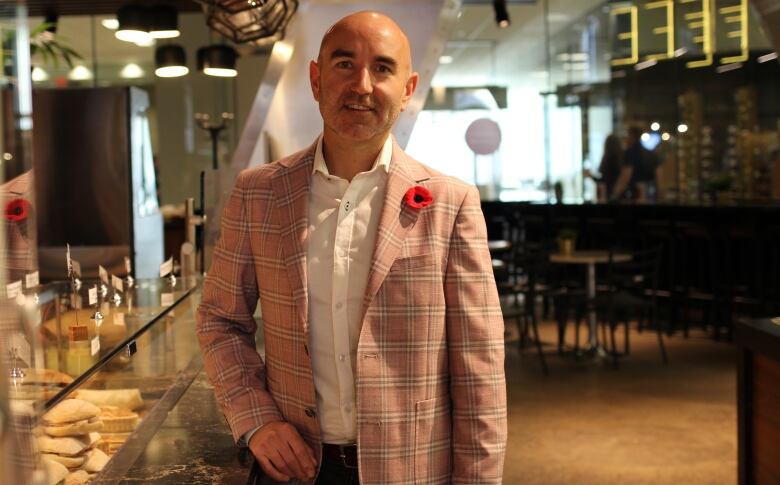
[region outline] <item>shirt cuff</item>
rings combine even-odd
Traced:
[[[263,426],[259,426],[244,434],[239,440],[237,444],[241,447],[248,447],[251,437]]]

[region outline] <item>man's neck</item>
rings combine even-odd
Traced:
[[[350,181],[359,173],[369,171],[383,148],[389,134],[362,142],[347,141],[335,136],[330,136],[326,130],[323,135],[323,156],[330,174]]]

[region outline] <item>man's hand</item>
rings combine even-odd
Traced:
[[[306,480],[314,478],[317,464],[314,453],[291,424],[283,421],[278,421],[266,424],[253,434],[248,445],[264,472],[276,481],[288,481],[294,478]]]

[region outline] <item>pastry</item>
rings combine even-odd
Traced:
[[[97,433],[90,433],[90,435],[86,435],[75,437],[59,437],[55,438],[44,435],[38,437],[37,441],[39,449],[42,453],[49,453],[72,457],[80,454],[94,444],[92,435],[97,435],[99,440],[100,435]]]
[[[49,460],[59,463],[70,469],[79,467],[83,465],[86,460],[86,456],[82,455],[76,456],[65,456],[57,454],[47,453],[42,453],[42,457]]]
[[[135,410],[143,407],[144,403],[139,389],[119,389],[97,390],[84,389],[78,391],[78,398],[89,402],[98,406],[114,406],[126,408],[131,410]]]
[[[90,476],[88,472],[84,470],[78,470],[69,474],[65,479],[64,485],[79,485],[86,484],[90,480]]]
[[[61,425],[85,420],[89,420],[98,416],[101,410],[98,407],[86,401],[78,399],[66,399],[56,405],[43,416],[43,421],[45,425]]]
[[[62,464],[56,461],[47,458],[46,453],[42,457],[42,462],[45,472],[46,470],[47,484],[50,485],[55,485],[61,482],[69,473],[67,468]]]
[[[103,429],[105,433],[122,433],[134,431],[138,421],[138,414],[128,409],[114,406],[101,406],[101,411],[100,418],[104,424]]]
[[[83,420],[56,426],[55,425],[45,426],[44,429],[45,433],[53,437],[76,436],[84,435],[93,432],[101,431],[104,426],[103,422],[97,417],[87,420]]]
[[[91,473],[95,473],[101,471],[109,459],[107,455],[101,449],[95,448],[87,452],[86,456],[86,460],[81,469]]]

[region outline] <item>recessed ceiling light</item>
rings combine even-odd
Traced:
[[[771,52],[773,53],[766,54],[758,57],[757,60],[760,63],[764,63],[778,58],[778,56],[777,52]]]
[[[656,131],[658,131],[660,128],[660,123],[658,122],[655,122],[651,123],[651,130]]]
[[[68,78],[72,80],[79,81],[88,80],[92,78],[92,72],[86,67],[82,65],[77,65],[68,73]]]
[[[664,132],[661,137],[662,139],[662,140],[666,141],[670,140],[671,136],[668,132]]]
[[[48,73],[42,68],[36,66],[33,69],[31,75],[33,82],[39,82],[48,81],[49,77]]]
[[[678,125],[677,129],[679,133],[685,133],[688,131],[688,127],[686,124],[682,123]]]
[[[451,64],[453,61],[453,57],[448,55],[442,55],[441,57],[440,55],[439,62],[441,64]]]

